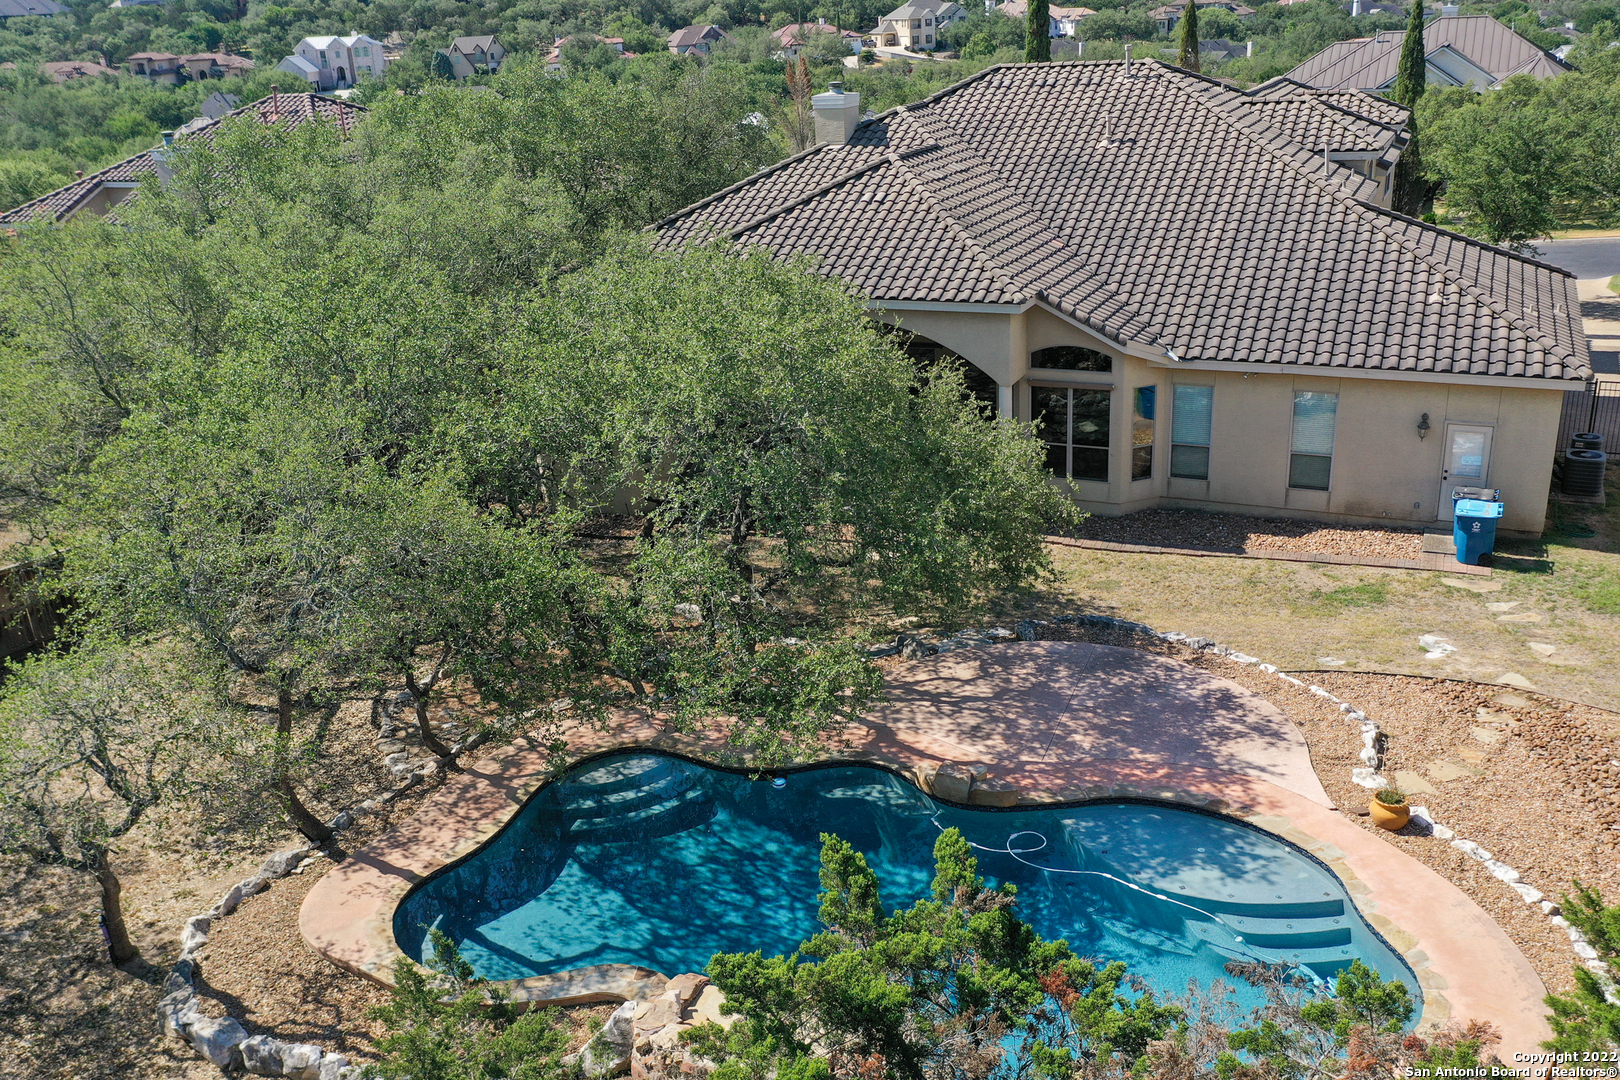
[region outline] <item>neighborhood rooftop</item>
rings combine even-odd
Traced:
[[[1431,81],[1453,86],[1480,83],[1479,90],[1493,86],[1518,73],[1546,79],[1570,70],[1568,66],[1494,18],[1482,16],[1444,16],[1433,19],[1425,26],[1424,41]],[[1287,73],[1289,79],[1322,88],[1382,89],[1393,85],[1405,31],[1383,31],[1372,37],[1335,42]]]
[[[1290,138],[1255,100],[1218,82],[1154,61],[999,65],[923,100],[858,124],[845,144],[819,145],[657,223],[658,243],[667,249],[716,235],[786,256],[816,255],[822,272],[843,279],[882,305],[1044,306],[1103,337],[1177,360],[1283,365],[1349,375],[1359,370],[1551,380],[1582,380],[1591,372],[1573,279],[1564,271],[1393,213],[1378,204],[1380,185]]]
[[[82,209],[94,206],[94,212],[104,213],[113,205],[133,197],[134,190],[145,176],[155,173],[154,148],[131,157],[13,209],[0,213],[0,224],[15,225],[43,219],[64,220]],[[312,93],[279,93],[200,124],[184,137],[211,140],[221,121],[231,117],[256,115],[266,123],[283,123],[291,127],[314,118],[338,121],[346,114],[351,121],[366,111],[363,106]]]

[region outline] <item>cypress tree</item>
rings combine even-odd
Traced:
[[[1051,50],[1049,0],[1030,0],[1027,17],[1025,63],[1047,62],[1051,61]]]
[[[1187,0],[1179,26],[1179,43],[1178,66],[1197,73],[1200,69],[1200,61],[1197,5],[1196,0]]]
[[[1413,110],[1407,124],[1408,142],[1397,165],[1391,207],[1398,212],[1415,217],[1420,215],[1427,193],[1427,185],[1422,175],[1416,109],[1417,103],[1426,90],[1426,51],[1424,43],[1424,19],[1423,0],[1413,0],[1403,44],[1395,83],[1391,95],[1393,99]]]

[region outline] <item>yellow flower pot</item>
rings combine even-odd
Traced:
[[[1375,825],[1391,831],[1397,831],[1402,828],[1409,822],[1411,813],[1410,807],[1406,804],[1392,805],[1383,803],[1374,798],[1370,803],[1370,815]]]

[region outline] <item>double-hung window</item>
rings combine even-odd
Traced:
[[[1108,481],[1108,461],[1111,393],[1106,389],[1072,388],[1035,385],[1032,389],[1032,408],[1039,437],[1046,444],[1048,468],[1056,475],[1072,479],[1104,482]]]
[[[1289,478],[1289,487],[1324,491],[1329,489],[1336,420],[1337,393],[1295,391]]]
[[[1177,385],[1174,389],[1172,416],[1172,441],[1170,463],[1170,476],[1178,478],[1208,480],[1212,421],[1213,386]]]

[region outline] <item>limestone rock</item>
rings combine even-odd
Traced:
[[[159,1001],[158,1014],[164,1034],[172,1038],[187,1039],[191,1028],[203,1018],[195,992],[189,984],[165,994]]]
[[[1499,731],[1483,727],[1473,726],[1469,728],[1471,737],[1478,741],[1489,745],[1501,742],[1505,736]]]
[[[276,878],[284,876],[305,859],[315,853],[313,848],[302,848],[281,852],[273,855],[262,865],[261,874],[269,878]]]
[[[652,1032],[679,1021],[682,1009],[675,999],[668,997],[661,997],[648,1001],[640,1002],[633,1014],[633,1028],[638,1035]]]
[[[902,633],[896,638],[896,643],[899,647],[900,655],[907,660],[914,660],[933,655],[938,651],[937,647],[921,637],[915,635]]]
[[[1039,626],[1034,620],[1021,620],[1015,624],[1015,632],[1019,641],[1035,641],[1039,639]]]
[[[1354,783],[1370,790],[1375,790],[1389,786],[1388,781],[1372,769],[1363,767],[1359,767],[1352,770],[1352,779]]]
[[[968,804],[974,779],[973,771],[968,767],[955,762],[943,762],[933,776],[933,794],[940,799],[963,804]]]
[[[725,1000],[725,994],[717,987],[712,984],[705,986],[690,1010],[690,1017],[694,1024],[716,1023],[728,1030],[739,1018],[738,1014],[722,1014],[721,1007]]]
[[[241,1042],[240,1050],[245,1070],[253,1075],[276,1077],[289,1077],[295,1080],[320,1080],[323,1054],[322,1048],[310,1044],[290,1043],[265,1035],[257,1035]]]
[[[1401,770],[1394,773],[1395,786],[1408,796],[1422,794],[1433,794],[1438,790],[1431,784],[1418,772],[1409,770]]]
[[[1536,905],[1544,902],[1544,894],[1530,886],[1519,882],[1514,882],[1509,885],[1527,904]]]
[[[684,1014],[699,997],[705,988],[710,985],[709,977],[696,973],[684,973],[673,977],[666,986],[662,996],[673,998],[679,1013]]]
[[[185,923],[180,936],[181,957],[191,957],[208,943],[211,920],[206,914],[190,917]]]
[[[1557,650],[1553,644],[1533,641],[1528,643],[1530,650],[1538,656],[1545,658],[1552,656]]]
[[[241,1024],[233,1018],[212,1018],[204,1017],[191,1024],[191,1043],[200,1054],[222,1070],[241,1069],[240,1044],[248,1038],[248,1034]]]
[[[1500,591],[1503,586],[1500,581],[1483,581],[1476,579],[1463,579],[1442,577],[1441,581],[1445,585],[1481,594],[1490,593]]]
[[[618,1075],[628,1070],[634,1040],[633,1025],[638,1002],[628,1001],[614,1012],[603,1027],[581,1050],[576,1058],[585,1076],[594,1077]]]
[[[969,793],[969,804],[999,807],[1008,807],[1016,805],[1019,795],[1019,788],[1010,782],[1003,780],[988,780],[981,782],[975,782]]]
[[[1535,685],[1522,675],[1514,672],[1505,672],[1496,679],[1497,683],[1510,686],[1524,690],[1536,690]]]
[[[344,1070],[351,1070],[348,1059],[341,1055],[328,1053],[321,1058],[318,1074],[318,1080],[348,1080]]]
[[[1497,616],[1496,622],[1510,624],[1536,624],[1546,621],[1546,617],[1538,613],[1530,612],[1520,612]]]

